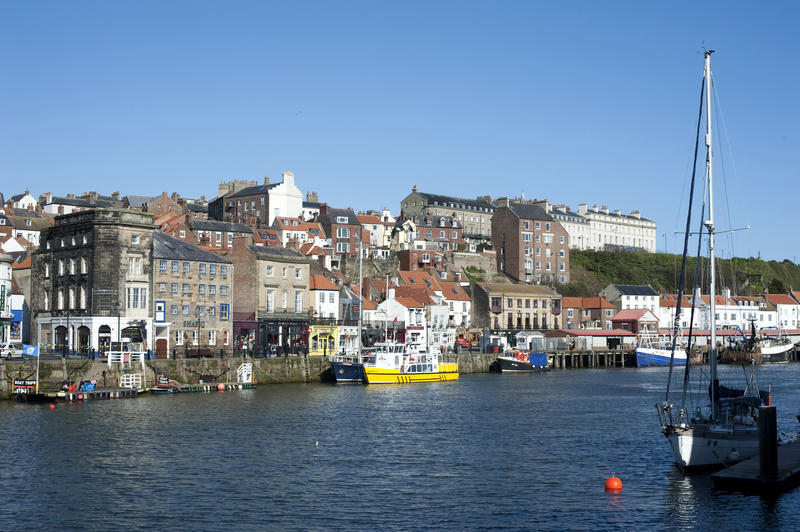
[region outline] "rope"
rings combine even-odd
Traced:
[[[699,149],[700,132],[703,112],[703,99],[705,88],[705,75],[701,84],[700,99],[700,107],[698,116],[694,154],[694,162],[691,180],[685,233],[679,285],[678,298],[673,326],[672,343],[671,348],[668,379],[665,396],[665,402],[669,402],[669,396],[674,363],[674,357],[680,321],[681,306],[684,290],[686,263],[691,224],[691,217],[696,174],[697,160]],[[685,365],[689,365],[688,355]]]

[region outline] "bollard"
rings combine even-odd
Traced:
[[[777,479],[778,475],[777,440],[776,407],[772,406],[759,406],[759,440],[760,462],[760,478],[767,480],[772,480]]]

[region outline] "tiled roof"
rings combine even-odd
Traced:
[[[319,216],[321,221],[326,219],[332,224],[337,224],[340,222],[336,222],[336,217],[345,217],[349,218],[346,225],[360,225],[357,215],[351,209],[347,209],[329,208],[328,212],[324,215]]]
[[[549,331],[544,334],[545,337],[551,337],[564,335],[576,337],[584,336],[593,337],[616,337],[620,336],[629,337],[635,336],[634,332],[622,329],[556,329],[558,330]]]
[[[771,303],[775,305],[781,304],[782,305],[794,305],[798,304],[787,294],[765,294],[764,297]]]
[[[470,301],[470,297],[458,283],[439,281],[443,297],[449,301]]]
[[[128,203],[131,207],[137,208],[141,208],[146,203],[148,203],[158,198],[158,196],[150,197],[152,196],[129,195],[124,198],[127,199]]]
[[[487,293],[494,294],[523,294],[533,296],[540,296],[561,297],[556,292],[546,286],[540,285],[513,284],[509,283],[478,283]]]
[[[417,193],[428,200],[430,206],[438,206],[449,207],[468,210],[488,210],[486,212],[494,212],[495,208],[492,204],[482,200],[461,198],[421,192]],[[471,207],[475,209],[470,209]]]
[[[613,286],[623,295],[635,295],[654,296],[658,296],[658,294],[653,288],[648,285],[623,285],[617,284]]]
[[[383,223],[378,216],[372,215],[357,215],[358,220],[362,224],[369,224],[382,225]]]
[[[624,309],[626,310],[621,310],[610,319],[613,321],[638,321],[644,317],[647,313],[652,317],[657,320],[654,314],[647,309]]]
[[[520,219],[535,220],[541,220],[550,221],[555,219],[549,214],[548,214],[544,208],[538,205],[513,203],[509,205],[510,210]]]
[[[222,263],[230,264],[231,260],[225,259],[214,253],[209,252],[170,236],[160,231],[154,231],[153,236],[153,257],[159,259],[175,259],[195,261]]]
[[[430,288],[434,290],[441,290],[438,281],[426,272],[422,271],[398,271],[399,275],[407,285],[425,288]]]
[[[254,254],[261,257],[268,258],[273,257],[277,259],[283,258],[287,258],[297,262],[305,262],[305,257],[297,251],[291,248],[275,247],[251,246],[248,249]]]
[[[207,220],[191,220],[189,224],[192,231],[215,231],[226,232],[245,233],[252,234],[252,229],[246,225],[228,222]]]
[[[225,197],[225,199],[232,198],[262,194],[266,194],[270,189],[274,187],[281,183],[274,183],[267,185],[261,185],[248,187],[233,193]]]
[[[419,308],[424,307],[424,304],[420,302],[413,298],[400,296],[395,298],[395,301],[407,308]]]
[[[338,287],[331,281],[322,275],[310,275],[310,281],[309,288],[312,290],[330,290],[337,291]]]
[[[604,298],[600,297],[562,297],[562,308],[600,309],[611,309],[616,308]]]

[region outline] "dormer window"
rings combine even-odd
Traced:
[[[344,216],[338,216],[336,219],[336,223],[343,224],[347,224],[348,222],[348,217]]]

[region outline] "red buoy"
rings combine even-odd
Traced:
[[[613,476],[608,478],[605,482],[605,491],[612,493],[620,493],[622,490],[622,481],[617,477]]]
[[[77,397],[78,400],[82,400],[83,399],[83,395],[82,394],[78,394]]]
[[[219,383],[217,386],[218,391],[222,392],[226,390],[225,384]]]
[[[50,405],[49,403],[49,409],[53,410],[54,408],[55,410],[55,404],[51,403]]]

